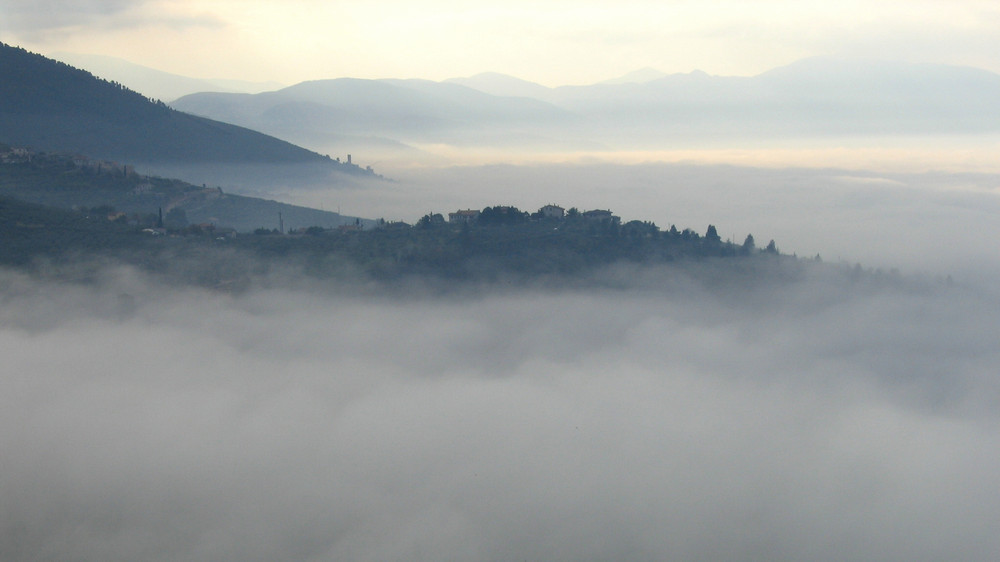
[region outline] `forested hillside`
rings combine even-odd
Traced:
[[[622,220],[607,210],[582,211],[550,205],[531,213],[509,206],[488,206],[482,209],[451,212],[447,221],[441,213],[426,214],[414,225],[364,220],[274,202],[225,194],[221,189],[137,174],[126,165],[0,146],[0,231],[4,243],[0,263],[22,266],[48,259],[113,259],[154,271],[165,271],[188,282],[233,287],[260,273],[296,269],[320,279],[340,276],[346,272],[378,281],[422,276],[454,280],[532,279],[550,275],[568,279],[616,263],[650,264],[691,263],[709,260],[731,260],[734,272],[767,256],[768,264],[781,257],[773,241],[761,250],[749,234],[743,242],[723,241],[712,224],[701,234],[689,228],[661,229],[650,221]]]
[[[100,79],[87,72],[25,50],[0,43],[0,142],[31,147],[38,150],[86,154],[90,157],[139,163],[204,163],[313,164],[344,172],[365,172],[281,140],[247,129],[173,110],[160,101],[149,99],[119,84]]]
[[[287,204],[274,201],[225,193],[221,188],[136,173],[131,166],[114,162],[56,153],[40,153],[0,144],[0,194],[25,201],[66,209],[110,208],[125,215],[132,224],[151,224],[149,217],[162,211],[170,222],[178,226],[206,223],[247,232],[260,227],[278,228],[281,220],[291,228],[318,225],[329,228],[356,221],[357,217],[344,217],[336,213]]]

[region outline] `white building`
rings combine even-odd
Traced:
[[[544,218],[551,218],[560,219],[565,216],[565,211],[562,207],[555,205],[550,205],[543,206],[540,210]]]
[[[460,210],[458,211],[449,213],[449,223],[460,223],[464,222],[467,223],[474,222],[480,215],[480,210]]]

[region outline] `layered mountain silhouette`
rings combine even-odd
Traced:
[[[653,68],[647,67],[627,73],[619,77],[606,80],[599,82],[602,84],[615,84],[638,83],[645,83],[668,76],[667,74]]]
[[[246,230],[263,226],[276,227],[281,215],[288,226],[335,225],[362,219],[231,193],[230,189],[299,185],[312,181],[328,186],[349,181],[340,171],[363,177],[376,177],[374,173],[349,162],[340,162],[259,132],[178,111],[118,84],[25,50],[0,44],[0,146],[4,163],[10,164],[0,184],[2,195],[36,203],[65,208],[109,205],[131,213],[152,213],[163,208],[184,210],[193,222],[206,222]],[[143,174],[179,178],[191,183],[156,179]]]
[[[599,84],[551,88],[494,72],[439,82],[408,80],[362,80],[344,79],[304,83],[275,92],[254,95],[198,94],[177,99],[172,105],[178,109],[262,130],[311,146],[331,146],[342,140],[337,135],[369,136],[385,143],[419,144],[438,143],[468,146],[501,146],[517,143],[569,147],[658,148],[722,142],[837,137],[976,134],[1000,131],[1000,75],[970,67],[824,58],[807,59],[751,77],[713,76],[699,71],[657,77],[657,72],[647,69]]]
[[[314,164],[350,172],[347,167],[326,157],[270,136],[238,126],[184,113],[130,90],[120,84],[100,79],[87,72],[22,49],[0,43],[0,142],[42,150],[85,154],[90,157],[133,163],[176,164],[223,163]]]
[[[538,99],[542,100],[549,99],[552,89],[543,85],[500,73],[486,72],[469,77],[451,78],[444,82],[460,85],[475,89],[496,96],[521,97]]]
[[[718,77],[699,72],[673,75],[643,83],[555,88],[545,99],[551,103],[589,117],[591,121],[634,133],[637,139],[648,141],[680,135],[699,137],[820,137],[834,135],[890,135],[979,133],[1000,130],[1000,76],[983,70],[957,66],[811,58],[752,77]]]
[[[444,81],[340,78],[305,82],[284,89],[259,93],[200,93],[184,96],[166,105],[66,65],[4,45],[0,49],[0,141],[154,166],[189,180],[235,185],[237,181],[283,181],[311,167],[365,174],[372,172],[301,148],[279,138],[326,153],[371,153],[435,146],[571,150],[676,148],[809,140],[994,133],[1000,131],[1000,75],[969,67],[813,57],[751,77],[714,76],[698,71],[667,76],[648,68],[597,84],[552,88],[492,72]],[[236,169],[248,163],[276,166],[241,177]],[[230,168],[216,174],[223,163]]]
[[[350,142],[397,147],[410,144],[439,143],[474,146],[532,143],[540,131],[563,129],[580,121],[572,113],[541,100],[524,97],[497,96],[457,84],[422,80],[372,80],[342,78],[304,82],[278,91],[255,94],[198,93],[183,97],[170,104],[175,108],[267,132],[311,147],[332,147]]]

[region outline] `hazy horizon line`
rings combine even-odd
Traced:
[[[66,57],[97,58],[129,64],[138,68],[189,80],[208,81],[244,82],[250,84],[272,84],[280,87],[274,91],[303,83],[330,80],[349,79],[378,81],[385,80],[420,80],[439,83],[444,83],[486,76],[494,76],[511,79],[552,90],[565,87],[579,87],[603,85],[648,83],[666,77],[690,75],[703,75],[713,78],[753,78],[806,61],[821,60],[875,64],[894,64],[902,66],[952,67],[973,69],[996,75],[1000,73],[981,66],[962,64],[927,62],[916,62],[908,60],[867,56],[811,55],[793,59],[787,63],[775,65],[765,70],[748,74],[713,73],[700,68],[693,67],[688,70],[666,71],[648,65],[627,70],[619,74],[590,82],[561,83],[553,85],[525,78],[515,74],[486,69],[470,74],[450,76],[441,80],[418,75],[404,76],[383,75],[366,77],[352,74],[307,78],[292,82],[272,78],[260,80],[236,76],[202,76],[178,73],[134,61],[121,56],[90,52],[58,51],[48,52],[32,51],[73,66],[76,64],[62,60]],[[650,71],[662,75],[656,78],[632,80],[625,80],[628,76]],[[30,51],[27,47],[12,45]],[[80,65],[83,70],[90,70]]]

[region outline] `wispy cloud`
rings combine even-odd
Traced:
[[[117,31],[148,27],[159,27],[182,30],[194,27],[220,27],[224,25],[219,17],[202,14],[187,14],[168,9],[158,0],[96,0],[80,2],[61,0],[44,0],[36,2],[29,2],[18,0],[0,0],[0,9],[4,14],[4,21],[0,23],[0,28],[32,40],[41,41],[57,37],[56,33],[70,29],[82,32]]]

